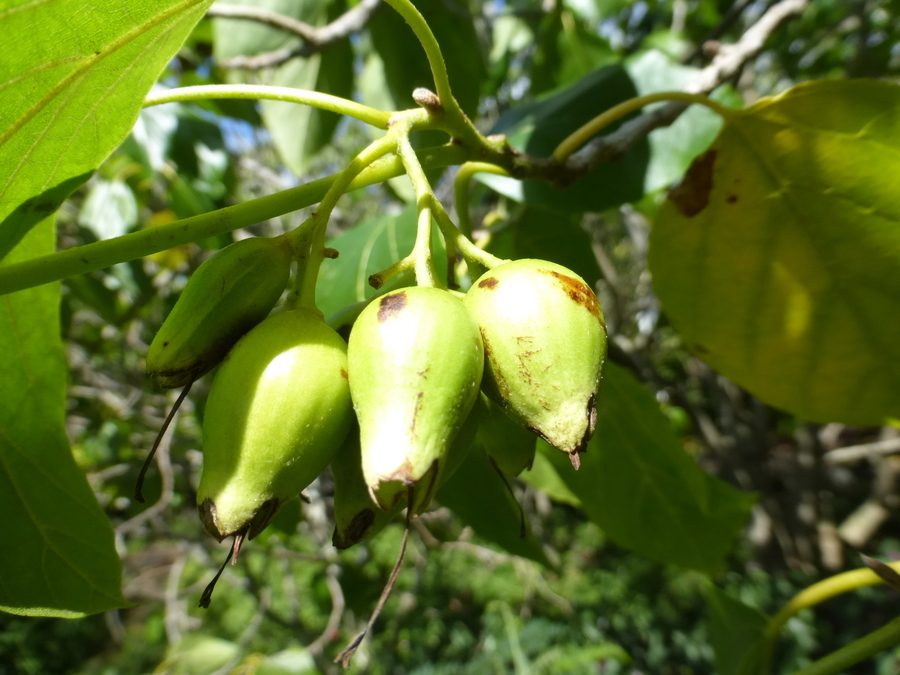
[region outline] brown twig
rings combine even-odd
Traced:
[[[314,656],[320,656],[327,645],[337,639],[340,634],[339,630],[345,607],[345,600],[338,576],[341,568],[336,564],[330,564],[326,573],[326,584],[332,599],[332,609],[323,633],[314,641],[307,646],[307,650]]]
[[[206,15],[212,17],[251,20],[283,30],[301,38],[304,42],[300,46],[288,47],[251,56],[240,56],[221,60],[219,65],[229,68],[261,69],[280,65],[293,58],[310,56],[325,50],[363,28],[382,4],[379,0],[362,0],[359,4],[324,26],[316,27],[293,18],[251,6],[215,4],[208,11]]]
[[[169,506],[174,495],[174,480],[170,455],[171,442],[178,413],[178,409],[173,409],[171,416],[167,421],[171,423],[158,442],[156,453],[156,459],[161,480],[161,494],[159,500],[144,511],[118,525],[115,529],[118,535],[123,535],[135,529],[139,526],[164,512]]]
[[[686,88],[689,93],[708,93],[737,74],[746,62],[758,54],[771,34],[784,22],[802,12],[810,0],[782,0],[765,12],[755,24],[748,29],[734,45],[723,45],[711,64],[702,70]],[[616,160],[642,140],[653,130],[670,125],[687,109],[687,103],[673,102],[624,123],[616,131],[593,140],[571,156],[564,165],[567,170],[579,176],[589,171],[599,164]]]

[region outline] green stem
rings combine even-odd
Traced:
[[[315,299],[315,290],[320,267],[325,255],[325,235],[329,218],[340,197],[347,192],[349,187],[359,174],[380,158],[396,150],[397,141],[393,134],[389,134],[373,142],[357,155],[335,179],[310,220],[308,227],[311,232],[311,243],[302,278],[298,270],[299,288],[294,288],[299,296],[299,307],[318,311]],[[306,229],[302,226],[295,231],[299,240],[306,237]],[[293,237],[294,233],[290,233],[288,237]]]
[[[445,110],[454,108],[461,114],[458,104],[452,94],[445,63],[438,43],[430,27],[418,9],[408,0],[385,0],[393,9],[397,11],[410,26],[424,49],[435,81],[436,92]]]
[[[182,102],[213,99],[259,99],[289,102],[313,106],[321,109],[352,117],[378,128],[386,129],[392,113],[382,111],[339,97],[318,92],[291,88],[260,85],[236,84],[238,85],[204,85],[170,89],[166,91],[148,95],[143,104],[144,108],[171,102]]]
[[[444,112],[446,123],[445,130],[470,145],[471,149],[480,148],[490,148],[496,150],[500,144],[493,145],[480,134],[462,110],[452,93],[444,59],[437,41],[430,27],[422,15],[410,0],[385,0],[393,9],[397,11],[410,26],[423,47],[430,66],[435,83],[436,92]]]
[[[508,172],[496,165],[483,162],[467,162],[460,167],[456,175],[454,185],[454,195],[459,223],[459,228],[464,235],[470,237],[473,229],[470,216],[469,203],[470,188],[472,179],[476,173],[490,173],[503,176],[509,176]]]
[[[429,206],[419,209],[418,216],[417,236],[413,254],[415,275],[417,285],[427,287],[442,287],[433,262],[432,247],[432,214]]]
[[[792,675],[838,675],[845,672],[847,668],[864,661],[879,653],[900,643],[900,617],[884,626],[796,672]]]
[[[770,621],[766,630],[761,673],[769,673],[776,642],[785,623],[803,609],[808,609],[838,595],[885,582],[869,568],[861,568],[832,576],[806,588],[792,598]],[[896,571],[900,571],[900,562],[887,565]]]
[[[441,286],[433,263],[432,240],[432,202],[436,200],[430,183],[409,140],[409,133],[416,125],[417,121],[415,117],[411,116],[400,121],[392,127],[391,132],[396,139],[397,151],[415,191],[419,216],[416,242],[412,253],[417,284],[421,286]]]
[[[69,277],[105,268],[172,248],[222,234],[292,212],[319,202],[337,177],[329,176],[303,185],[233,206],[114,238],[76,247],[6,266],[0,267],[0,295],[60,280]],[[385,157],[366,169],[347,187],[348,192],[387,180],[404,174],[403,164],[398,157]],[[444,146],[421,151],[423,168],[439,168],[462,163],[467,159],[467,150],[459,146]]]
[[[558,145],[552,154],[552,158],[558,162],[562,163],[574,152],[598,132],[605,127],[630,113],[650,104],[663,101],[679,101],[694,104],[704,105],[726,119],[733,116],[734,112],[703,95],[684,92],[673,91],[655,93],[630,99],[598,115],[571,134]]]
[[[497,257],[478,247],[456,227],[440,202],[435,198],[433,202],[433,209],[435,217],[447,243],[449,256],[454,247],[459,251],[468,263],[475,263],[489,269],[496,267],[508,261]]]

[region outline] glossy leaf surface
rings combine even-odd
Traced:
[[[86,0],[70,1],[53,0],[45,2],[5,2],[0,12],[4,38],[0,47],[0,164],[4,169],[0,174],[0,259],[9,252],[29,229],[55,211],[65,198],[84,182],[114,148],[123,141],[134,124],[145,95],[212,0],[163,0],[151,3],[131,0],[117,4],[117,9]]]

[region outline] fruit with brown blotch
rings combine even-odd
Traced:
[[[152,342],[147,354],[146,369],[163,389],[186,386],[216,366],[240,338],[269,314],[288,283],[292,253],[287,239],[255,237],[229,245],[204,262],[194,273]]]
[[[571,270],[547,261],[524,259],[502,264],[484,274],[466,294],[465,304],[478,323],[483,338],[486,360],[483,388],[490,398],[498,403],[518,422],[570,456],[574,467],[579,467],[578,453],[583,452],[594,430],[596,419],[596,404],[606,352],[606,328],[599,302],[591,288]]]
[[[411,492],[412,515],[420,514],[431,501],[447,461],[447,454],[477,398],[484,365],[482,342],[477,326],[461,300],[449,291],[428,287],[412,287],[391,292],[371,303],[360,315],[351,332],[348,354],[351,392],[360,427],[363,474],[373,499],[383,510],[390,510]]]

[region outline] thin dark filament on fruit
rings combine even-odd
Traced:
[[[380,614],[390,595],[401,570],[405,555],[409,534],[411,509],[407,508],[405,528],[401,544],[399,555],[388,581],[384,588],[377,604],[366,626],[337,657],[333,663],[339,663],[345,668],[349,668],[353,656]],[[411,485],[408,490],[408,503],[413,504],[413,489]]]
[[[193,383],[193,380],[187,384],[179,395],[175,403],[166,418],[142,467],[136,482],[134,492],[134,499],[140,503],[144,503],[145,501],[142,490],[145,477],[151,462],[156,453],[161,441],[174,417],[190,390]]]
[[[226,558],[222,565],[214,577],[204,590],[201,596],[198,606],[205,609],[209,607],[213,591],[220,577],[231,560],[234,553],[235,546],[232,546],[229,550]]]

